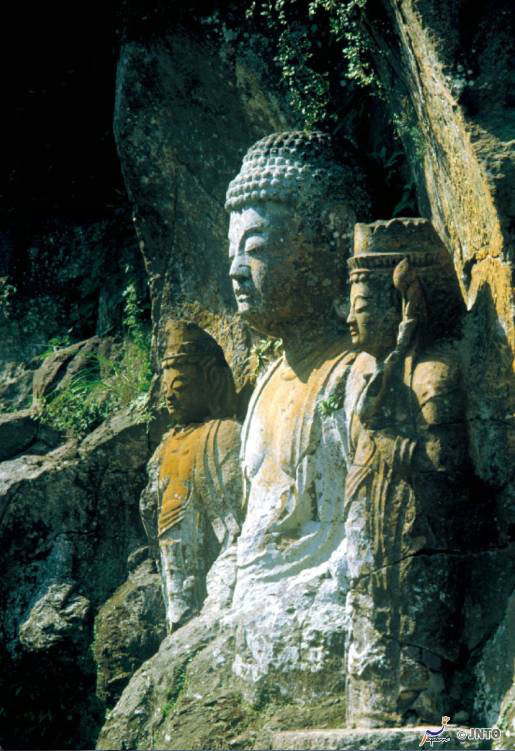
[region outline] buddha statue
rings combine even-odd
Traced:
[[[346,385],[349,464],[345,487],[346,527],[349,590],[347,595],[348,633],[346,672],[348,724],[362,727],[430,722],[451,709],[453,672],[460,655],[460,554],[477,544],[478,510],[470,500],[471,464],[468,457],[465,406],[457,338],[463,306],[451,260],[430,222],[424,219],[395,219],[356,225],[354,255],[350,260],[351,306],[348,323],[354,345],[363,352],[354,363]]]
[[[168,411],[175,425],[164,437],[148,465],[149,482],[141,498],[140,508],[143,521],[151,546],[159,560],[168,630],[174,631],[199,611],[206,596],[206,575],[217,556],[231,545],[240,529],[241,489],[239,458],[240,425],[234,418],[236,407],[236,394],[232,375],[221,348],[212,337],[192,322],[169,321],[165,329],[166,343],[162,366],[162,388]]]
[[[237,543],[237,572],[231,611],[238,630],[234,672],[257,694],[267,677],[274,676],[275,690],[298,698],[301,683],[306,694],[342,690],[346,581],[344,505],[347,436],[341,407],[330,419],[322,419],[323,405],[332,403],[343,389],[354,355],[333,309],[340,295],[345,259],[356,217],[363,216],[367,208],[362,175],[356,164],[336,161],[329,137],[321,132],[294,132],[275,133],[257,142],[246,155],[240,172],[228,188],[226,207],[230,213],[229,238],[230,274],[240,317],[263,336],[282,338],[284,355],[267,370],[254,389],[242,431],[241,457],[244,480],[244,522]]]

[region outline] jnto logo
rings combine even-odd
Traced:
[[[450,716],[442,716],[442,726],[439,730],[435,731],[428,729],[425,732],[419,744],[419,747],[423,747],[425,743],[429,743],[431,747],[435,744],[444,743],[448,742],[450,740],[449,736],[444,736],[442,735],[446,729],[448,724],[450,721]]]

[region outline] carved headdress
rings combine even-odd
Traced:
[[[464,309],[451,258],[430,221],[423,218],[397,218],[365,224],[356,223],[354,233],[354,255],[347,261],[350,272],[350,281],[363,281],[371,277],[378,283],[390,284],[400,295],[403,318],[417,318],[420,323],[426,323],[433,331],[433,336],[447,335],[452,332]]]
[[[165,326],[166,346],[163,361],[178,360],[214,359],[220,364],[227,365],[222,348],[218,344],[208,333],[192,322],[180,320],[169,320]]]
[[[203,373],[208,386],[209,404],[209,413],[211,417],[232,417],[236,411],[236,392],[232,372],[225,358],[223,351],[214,338],[196,324],[192,322],[180,320],[169,320],[165,326],[166,345],[162,363],[186,363],[194,365]]]

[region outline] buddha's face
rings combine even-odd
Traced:
[[[301,222],[289,206],[280,203],[266,202],[231,212],[229,232],[230,275],[240,315],[255,329],[261,333],[280,336],[284,325],[316,314],[317,304],[320,300],[320,282],[316,275],[315,252],[300,230]]]
[[[209,412],[207,399],[204,372],[198,361],[181,359],[167,359],[163,361],[162,384],[164,396],[169,414],[177,423],[185,424],[201,422]]]
[[[353,344],[360,349],[376,357],[382,358],[395,347],[400,319],[400,313],[393,300],[393,287],[387,283],[383,284],[374,284],[364,281],[358,281],[351,284],[350,301],[350,311],[347,321]]]

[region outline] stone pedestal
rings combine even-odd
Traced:
[[[389,728],[320,729],[272,732],[263,742],[256,742],[256,748],[270,748],[276,751],[287,750],[346,751],[375,750],[396,751],[407,750],[411,751],[419,749],[421,741],[428,726],[415,726],[413,727]],[[440,748],[450,751],[465,749],[491,749],[495,742],[491,740],[468,739],[470,728],[451,726],[439,736],[440,741],[426,742],[422,749]],[[500,748],[509,748],[511,739],[500,738],[507,742]],[[437,731],[440,727],[434,726],[430,730]],[[462,734],[468,736],[463,740],[459,739]]]

